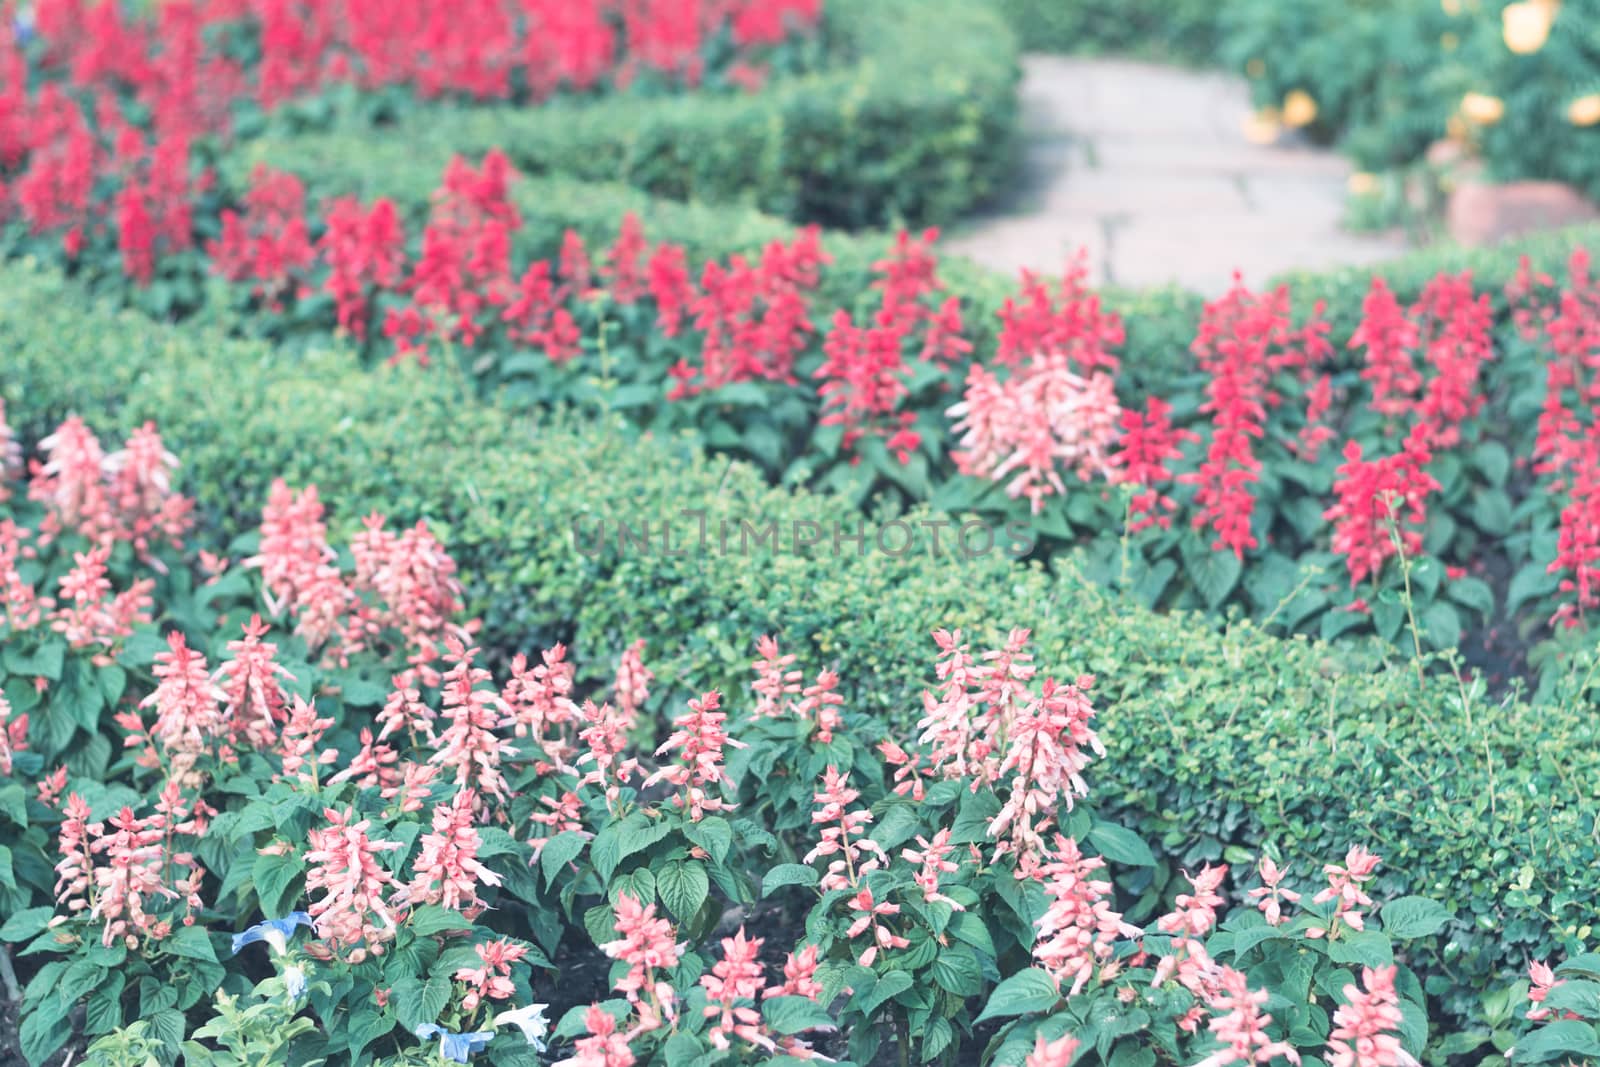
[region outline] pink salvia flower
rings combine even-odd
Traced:
[[[436,904],[474,917],[484,905],[477,895],[479,885],[499,886],[501,878],[485,867],[476,857],[482,840],[475,825],[476,798],[470,789],[460,789],[449,802],[434,806],[432,817],[432,830],[421,838],[421,852],[414,864],[414,878],[405,891],[407,900],[412,905]]]
[[[586,724],[579,736],[586,749],[576,760],[576,768],[590,767],[579,780],[578,785],[598,785],[603,789],[609,809],[614,811],[622,786],[628,784],[637,770],[637,760],[620,758],[627,747],[627,733],[630,717],[613,710],[609,703],[596,707],[592,701],[586,701],[581,711]]]
[[[814,980],[819,961],[817,945],[805,945],[798,953],[791,952],[786,958],[784,966],[784,980],[782,984],[768,988],[764,997],[789,996],[801,996],[816,1001],[822,992],[822,987]]]
[[[920,836],[916,838],[917,849],[904,849],[901,856],[910,863],[921,865],[921,869],[913,878],[922,892],[927,903],[941,902],[956,911],[966,910],[964,906],[939,892],[941,875],[959,871],[959,863],[948,858],[955,848],[950,842],[951,828],[944,828],[937,832],[931,841]]]
[[[380,728],[378,739],[382,740],[394,735],[406,735],[414,744],[420,741],[433,742],[432,725],[437,718],[437,713],[422,701],[420,692],[403,676],[396,675],[392,680],[393,689],[388,698],[384,707],[376,717]]]
[[[1336,1009],[1328,1043],[1330,1067],[1415,1067],[1418,1061],[1403,1048],[1397,1033],[1404,1022],[1394,984],[1397,968],[1392,966],[1362,969],[1362,989],[1351,983],[1343,988],[1345,1004]]]
[[[12,718],[13,709],[3,692],[0,692],[0,774],[8,778],[12,775],[14,753],[27,749],[27,736],[29,717],[25,714]]]
[[[814,723],[816,730],[816,741],[822,744],[831,743],[834,731],[843,723],[839,708],[843,706],[843,696],[834,690],[839,683],[838,674],[832,670],[823,670],[818,675],[816,683],[802,690],[802,698],[795,706],[795,713],[800,719]]]
[[[762,939],[748,940],[742,926],[733,937],[722,939],[723,959],[713,966],[711,974],[701,976],[700,983],[706,992],[708,1002],[703,1011],[706,1018],[716,1020],[708,1034],[708,1039],[717,1049],[729,1049],[732,1037],[772,1053],[777,1046],[765,1032],[761,1013],[753,1006],[761,997],[766,984],[759,958]]]
[[[782,654],[775,638],[763,634],[757,641],[758,659],[751,664],[758,677],[752,686],[759,699],[751,714],[756,718],[782,715],[787,709],[787,698],[800,693],[803,675],[800,670],[791,669],[796,660],[795,654]]]
[[[1010,851],[1022,854],[1040,852],[1044,847],[1043,833],[1051,823],[1056,806],[1063,802],[1070,812],[1075,798],[1086,796],[1088,791],[1081,772],[1090,761],[1089,751],[1103,756],[1106,750],[1089,724],[1095,712],[1086,694],[1094,679],[1082,675],[1075,685],[1059,687],[1052,678],[1044,680],[1040,697],[1030,700],[1012,720],[1007,733],[1007,751],[996,774],[1014,773],[1007,801],[988,829],[991,836],[999,839],[995,855]]]
[[[900,913],[900,906],[886,901],[877,901],[870,887],[862,885],[847,903],[849,910],[860,913],[845,933],[852,941],[870,930],[871,934],[868,946],[857,956],[857,965],[864,967],[871,967],[880,951],[908,947],[909,939],[895,934],[880,920]]]
[[[117,524],[105,481],[105,455],[94,435],[77,415],[63,421],[56,431],[38,443],[44,460],[32,462],[29,499],[44,503],[48,510],[40,529],[40,544],[47,544],[63,531],[74,531],[97,543],[112,540],[116,536]]]
[[[671,1015],[674,996],[671,984],[657,979],[657,972],[668,970],[677,965],[686,946],[676,941],[670,921],[656,916],[654,905],[643,905],[634,897],[622,892],[615,903],[614,929],[621,937],[598,947],[609,957],[627,963],[630,969],[614,986],[640,1009],[642,1026],[648,1019],[658,1025],[662,1014]]]
[[[688,702],[689,711],[674,721],[675,731],[656,751],[657,756],[674,751],[679,762],[660,769],[644,780],[645,787],[663,779],[683,789],[674,802],[680,807],[686,807],[694,821],[699,821],[706,811],[732,810],[733,806],[721,798],[722,789],[729,782],[723,763],[724,746],[743,748],[744,744],[728,737],[725,726],[726,714],[720,711],[720,693],[714,690]]]
[[[854,811],[847,810],[859,797],[859,792],[849,787],[848,780],[831,765],[825,769],[823,787],[815,793],[817,807],[812,816],[812,824],[824,826],[819,843],[803,858],[805,863],[832,856],[840,857],[831,861],[819,884],[824,891],[856,887],[862,875],[876,869],[888,860],[881,847],[867,837],[865,827],[873,821],[872,813],[865,809]],[[871,853],[873,858],[867,858],[864,853]]]
[[[480,961],[479,967],[461,967],[454,973],[454,980],[467,984],[467,991],[462,1000],[462,1009],[468,1012],[475,1011],[482,1001],[510,1000],[517,992],[510,976],[512,965],[527,955],[527,946],[515,944],[503,938],[493,942],[475,945],[474,949]]]
[[[1562,979],[1556,978],[1554,971],[1549,965],[1541,961],[1532,961],[1529,966],[1530,989],[1528,995],[1529,1002],[1535,1005],[1542,1005],[1552,991],[1566,982]],[[1536,1006],[1525,1014],[1530,1021],[1540,1022],[1547,1021],[1553,1017],[1552,1009]],[[1564,1011],[1559,1018],[1566,1019],[1582,1019],[1579,1015],[1570,1011]]]
[[[1248,892],[1250,898],[1257,900],[1257,906],[1263,913],[1269,925],[1277,926],[1283,922],[1282,903],[1296,903],[1302,898],[1298,892],[1282,888],[1280,884],[1287,873],[1287,868],[1281,869],[1268,857],[1262,856],[1257,869],[1264,885]]]
[[[294,779],[316,788],[319,778],[319,767],[330,765],[337,761],[338,751],[331,748],[318,752],[317,747],[326,731],[335,724],[332,717],[318,717],[315,705],[296,696],[281,734],[280,745],[282,756],[282,777]]]
[[[399,763],[399,781],[380,790],[380,796],[386,800],[399,800],[398,811],[402,813],[414,813],[422,810],[431,792],[432,787],[439,774],[439,767],[431,764],[421,764],[408,760]]]
[[[1213,868],[1207,863],[1198,875],[1191,875],[1186,871],[1181,872],[1193,890],[1187,894],[1179,893],[1176,898],[1176,910],[1161,917],[1157,923],[1157,928],[1163,932],[1191,938],[1202,938],[1214,928],[1217,910],[1224,902],[1224,898],[1216,892],[1227,874],[1228,865]]]
[[[643,653],[646,642],[642,638],[635,641],[621,656],[613,688],[614,704],[622,716],[626,729],[631,729],[649,696],[649,686],[656,676],[643,663]]]
[[[471,787],[486,806],[489,800],[503,802],[509,798],[510,789],[500,769],[501,758],[515,754],[514,746],[497,738],[494,731],[508,723],[504,700],[495,691],[476,688],[479,684],[490,680],[490,672],[471,665],[477,649],[468,649],[457,637],[448,638],[449,655],[456,663],[444,677],[442,717],[450,723],[438,736],[430,762],[451,773],[456,786]]]
[[[131,542],[137,552],[144,556],[154,539],[160,538],[177,548],[192,522],[193,501],[173,492],[172,474],[179,466],[177,458],[165,448],[153,422],[147,422],[130,436],[123,448],[105,458],[104,469],[109,482],[109,494],[117,516],[118,536]]]
[[[501,693],[515,734],[518,738],[529,737],[542,748],[549,762],[540,766],[569,771],[568,762],[574,754],[569,737],[563,739],[560,730],[581,720],[580,708],[570,697],[574,682],[574,666],[565,659],[566,647],[559,643],[541,654],[541,664],[528,668],[526,657],[520,654],[514,659],[511,669],[512,678]]]
[[[306,852],[306,890],[313,898],[309,909],[319,936],[350,963],[360,963],[370,954],[381,954],[383,944],[393,938],[396,927],[394,911],[383,895],[397,887],[394,878],[377,859],[381,853],[402,847],[397,842],[375,841],[368,836],[370,820],[354,820],[353,812],[341,812],[328,807],[323,813],[328,826],[309,831],[310,851]]]
[[[1341,921],[1351,929],[1359,931],[1364,929],[1363,913],[1358,909],[1372,905],[1372,900],[1361,887],[1373,878],[1373,872],[1382,860],[1358,845],[1352,847],[1347,854],[1344,866],[1329,864],[1322,869],[1329,880],[1329,886],[1314,897],[1312,902],[1320,904],[1335,900],[1335,909],[1328,928],[1311,928],[1306,935],[1314,938],[1332,934]]]
[[[257,750],[269,747],[287,716],[287,698],[278,679],[296,680],[283,665],[276,662],[277,645],[260,640],[270,631],[257,614],[243,625],[244,638],[229,642],[227,649],[231,658],[215,672],[214,679],[223,692],[224,712],[231,738],[244,740]]]
[[[1002,382],[984,366],[974,364],[969,372],[963,400],[947,409],[960,442],[951,455],[961,473],[1004,483],[1007,495],[1013,498],[1027,497],[1035,514],[1041,512],[1047,495],[1067,493],[1062,471],[1074,472],[1081,481],[1113,475],[1110,457],[1121,416],[1110,375],[1098,373],[1083,377],[1073,371],[1069,357],[1061,353],[1040,353]]]
[[[1048,1041],[1041,1035],[1036,1038],[1035,1046],[1024,1061],[1023,1067],[1070,1067],[1079,1049],[1079,1040],[1068,1033],[1053,1041]]]
[[[1270,998],[1266,990],[1250,991],[1245,974],[1222,966],[1219,979],[1220,993],[1209,1002],[1213,1017],[1207,1027],[1223,1046],[1194,1067],[1228,1067],[1233,1064],[1267,1065],[1280,1057],[1297,1066],[1301,1061],[1299,1054],[1288,1041],[1274,1041],[1266,1031],[1273,1020],[1271,1015],[1262,1011],[1262,1007]]]
[[[1034,872],[1052,903],[1035,924],[1039,936],[1033,947],[1033,958],[1060,984],[1070,981],[1068,996],[1077,996],[1094,975],[1095,969],[1109,963],[1117,937],[1136,937],[1141,931],[1122,921],[1121,915],[1111,910],[1108,901],[1112,891],[1111,882],[1093,876],[1106,865],[1100,857],[1084,857],[1075,841],[1057,834],[1055,855]]]
[[[575,1041],[573,1056],[556,1063],[553,1067],[632,1067],[636,1060],[631,1050],[628,1035],[618,1032],[618,1023],[610,1013],[598,1005],[592,1005],[585,1011],[584,1022],[590,1036]]]
[[[189,649],[181,632],[173,631],[168,636],[168,650],[157,654],[152,670],[158,682],[156,689],[139,704],[141,708],[154,706],[157,714],[148,736],[169,762],[174,777],[186,777],[201,756],[211,751],[213,743],[227,733],[220,707],[227,696],[212,680],[203,656]]]

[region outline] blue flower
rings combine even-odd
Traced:
[[[544,1013],[549,1006],[544,1004],[532,1004],[519,1009],[499,1013],[492,1022],[496,1028],[506,1025],[513,1025],[519,1028],[530,1046],[540,1053],[546,1052],[546,1044],[543,1039],[549,1035],[549,1022]]]
[[[295,911],[282,918],[265,920],[232,937],[232,950],[235,955],[244,947],[257,942],[267,942],[280,955],[286,953],[288,940],[297,926],[313,926],[312,920],[306,912]]]
[[[478,1032],[456,1033],[450,1032],[433,1023],[419,1025],[414,1032],[419,1039],[425,1041],[436,1036],[441,1039],[441,1050],[444,1057],[450,1061],[463,1064],[468,1063],[471,1055],[486,1048],[495,1036],[492,1032]]]
[[[283,975],[287,992],[291,1000],[297,1000],[305,991],[307,984],[304,971],[300,966],[292,964],[285,968]]]

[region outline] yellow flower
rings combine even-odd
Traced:
[[[1454,52],[1460,44],[1458,35],[1452,32],[1447,32],[1441,35],[1440,42],[1442,49],[1447,52]]]
[[[1249,60],[1246,65],[1246,70],[1247,76],[1253,79],[1258,79],[1265,75],[1266,67],[1264,60],[1258,57]]]
[[[1600,123],[1600,93],[1592,93],[1573,100],[1569,105],[1567,112],[1568,119],[1573,125],[1586,127]]]
[[[1358,172],[1350,173],[1347,180],[1347,188],[1350,194],[1360,197],[1373,196],[1378,190],[1378,177],[1370,172]]]
[[[1285,96],[1282,112],[1283,123],[1292,128],[1305,127],[1315,120],[1318,110],[1315,100],[1305,90],[1295,89]]]
[[[1275,142],[1281,130],[1280,116],[1277,109],[1268,107],[1260,110],[1246,118],[1243,127],[1244,136],[1252,143],[1260,145],[1269,145]]]
[[[1524,55],[1535,53],[1546,43],[1559,5],[1548,0],[1521,0],[1503,9],[1503,37],[1507,48],[1514,53]]]
[[[1441,0],[1441,6],[1445,14],[1453,17],[1459,15],[1461,11],[1461,4],[1460,0]]]
[[[1449,117],[1446,128],[1447,135],[1449,139],[1458,143],[1465,143],[1468,139],[1468,129],[1464,119],[1457,113]]]
[[[1460,107],[1461,114],[1468,120],[1475,124],[1484,126],[1496,124],[1502,117],[1504,112],[1504,102],[1497,97],[1477,92],[1469,92],[1463,97]]]

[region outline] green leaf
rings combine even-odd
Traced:
[[[252,879],[263,913],[269,916],[283,915],[288,909],[286,898],[288,890],[303,871],[303,863],[296,855],[259,854],[252,867]]]
[[[411,929],[419,936],[435,934],[450,931],[463,931],[471,929],[472,923],[458,912],[436,905],[424,905],[413,912],[410,922]]]
[[[1061,999],[1055,983],[1047,973],[1037,968],[1029,968],[1011,976],[1000,983],[991,995],[982,1013],[975,1022],[980,1023],[992,1018],[1005,1018],[1048,1010],[1054,1007]]]
[[[720,864],[724,862],[733,842],[732,828],[726,820],[718,816],[708,816],[698,822],[691,822],[684,827],[685,836],[706,851],[715,863]]]
[[[0,927],[0,941],[18,942],[30,939],[45,930],[54,913],[54,908],[47,906],[22,910],[12,915]]]
[[[1285,938],[1286,934],[1280,928],[1266,924],[1235,931],[1233,935],[1233,951],[1236,958],[1241,956],[1246,952],[1269,940]]]
[[[892,853],[895,848],[915,835],[920,826],[921,821],[912,804],[896,803],[886,812],[871,833],[870,838],[887,852]]]
[[[1429,936],[1441,930],[1452,918],[1452,914],[1441,904],[1429,898],[1414,895],[1397,898],[1384,905],[1380,913],[1383,930],[1392,938],[1409,939]]]
[[[217,959],[213,946],[204,928],[199,926],[179,926],[172,936],[161,942],[161,946],[168,952],[179,957],[215,963]]]
[[[19,1028],[18,1039],[23,1057],[35,1067],[39,1067],[65,1043],[72,1031],[68,1016],[70,1005],[62,1003],[59,998],[51,997],[43,1004],[23,1016]]]
[[[1452,601],[1485,616],[1490,615],[1494,609],[1494,594],[1486,583],[1476,578],[1466,576],[1449,581],[1446,586],[1446,593]]]
[[[665,865],[657,875],[657,892],[663,904],[681,922],[688,922],[697,912],[709,894],[709,880],[703,865],[698,861],[673,861]]]
[[[989,929],[983,919],[971,910],[955,912],[947,926],[948,933],[958,940],[973,947],[982,953],[992,958],[997,954]]]
[[[897,970],[882,975],[858,1005],[862,1015],[869,1019],[886,1002],[913,986],[914,980],[909,971]]]
[[[437,974],[425,981],[413,976],[402,979],[393,986],[390,1002],[396,1006],[396,1015],[401,1026],[408,1031],[414,1031],[419,1025],[436,1022],[449,1000],[451,989],[451,980],[447,975]]]
[[[1483,532],[1495,537],[1502,537],[1510,532],[1512,525],[1512,505],[1509,497],[1502,489],[1496,488],[1475,490],[1473,494],[1473,505],[1469,513],[1475,523]]]
[[[1600,979],[1600,954],[1592,953],[1583,953],[1570,958],[1553,968],[1558,976],[1574,974],[1585,974]]]
[[[351,1053],[357,1055],[368,1045],[392,1031],[396,1024],[396,1019],[387,1013],[363,1006],[352,1012],[350,1016],[347,1031],[349,1046]]]
[[[926,1063],[936,1058],[950,1045],[954,1038],[954,1030],[949,1020],[942,1018],[933,1018],[923,1030],[921,1037],[921,1062]]]
[[[931,972],[933,979],[938,985],[956,996],[965,997],[976,995],[982,988],[982,969],[975,955],[967,948],[952,948],[941,952],[932,965]]]
[[[578,831],[566,831],[547,841],[541,850],[539,862],[547,888],[554,883],[557,874],[581,854],[587,841],[586,837]]]
[[[1600,983],[1579,979],[1570,979],[1559,982],[1554,989],[1550,990],[1541,1006],[1558,1015],[1569,1011],[1586,1019],[1600,1019]]]
[[[175,1008],[166,1008],[151,1015],[147,1018],[151,1032],[169,1047],[177,1047],[183,1039],[185,1026],[184,1015]]]
[[[1600,1041],[1593,1026],[1579,1020],[1556,1020],[1537,1028],[1516,1042],[1511,1058],[1513,1063],[1539,1063],[1560,1057],[1581,1056],[1600,1056]]]
[[[1505,446],[1497,441],[1483,441],[1473,449],[1470,462],[1482,473],[1489,484],[1494,487],[1500,487],[1504,485],[1510,469],[1511,461],[1509,453]]]
[[[1439,649],[1450,649],[1458,647],[1460,643],[1462,630],[1459,614],[1451,605],[1441,602],[1436,602],[1429,605],[1422,615],[1420,622],[1428,643],[1433,647]]]
[[[814,887],[820,882],[820,875],[815,869],[807,865],[790,863],[777,865],[767,872],[762,882],[762,896],[767,897],[780,888],[796,885]]]
[[[806,997],[796,996],[781,996],[764,1001],[762,1005],[762,1016],[769,1030],[780,1035],[792,1035],[808,1030],[831,1030],[835,1028],[834,1020],[824,1007]]]
[[[1365,930],[1340,939],[1330,941],[1328,945],[1328,956],[1334,963],[1359,965],[1372,968],[1388,966],[1394,962],[1393,953],[1388,937],[1376,930]]]
[[[1155,866],[1155,858],[1148,846],[1137,834],[1123,827],[1110,823],[1098,823],[1089,831],[1088,838],[1103,858],[1126,865],[1151,867]]]
[[[1216,610],[1225,602],[1239,581],[1243,568],[1242,560],[1227,549],[1214,550],[1198,539],[1186,538],[1183,543],[1184,571],[1211,610]]]
[[[7,673],[32,677],[44,677],[56,682],[60,679],[65,658],[66,644],[64,640],[50,638],[31,654],[25,653],[17,643],[8,644],[4,651],[3,662]]]

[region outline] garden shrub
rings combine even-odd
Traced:
[[[916,743],[869,745],[882,726],[846,704],[835,671],[808,673],[774,636],[759,636],[742,685],[662,706],[643,637],[593,686],[579,682],[569,650],[558,644],[494,672],[479,665],[454,559],[425,522],[397,531],[375,512],[347,539],[329,535],[326,497],[274,481],[257,532],[219,530],[244,557],[230,561],[184,543],[197,509],[173,487],[184,466],[148,422],[113,452],[76,416],[28,443],[1,417],[6,515],[0,529],[6,651],[0,671],[1,951],[23,1059],[38,1067],[70,1040],[88,1064],[215,1063],[531,1063],[571,1045],[566,1067],[806,1061],[818,1042],[843,1063],[962,1061],[982,1041],[993,1063],[1067,1067],[1080,1051],[1108,1062],[1287,1056],[1373,1047],[1411,1063],[1440,1035],[1411,951],[1449,926],[1450,910],[1425,895],[1390,897],[1375,876],[1385,857],[1353,843],[1316,893],[1272,853],[1187,870],[1168,911],[1167,872],[1137,833],[1101,815],[1095,679],[1056,680],[1019,628],[990,651],[938,629]],[[1590,1049],[1594,960],[1565,938],[1566,959],[1529,968],[1535,1028],[1510,1023],[1518,987],[1497,988],[1490,1034],[1449,1034],[1436,1053],[1518,1043],[1517,1063]]]
[[[319,485],[329,501],[361,501],[333,522],[348,531],[373,507],[404,523],[423,518],[459,560],[468,606],[486,621],[480,639],[496,663],[512,652],[569,640],[581,663],[606,667],[644,636],[665,704],[712,687],[734,692],[748,668],[752,633],[782,633],[808,669],[835,668],[847,708],[897,731],[916,719],[928,629],[939,623],[991,635],[997,623],[1031,626],[1039,658],[1092,674],[1109,758],[1098,769],[1108,803],[1175,863],[1194,864],[1272,845],[1284,859],[1320,862],[1360,838],[1395,859],[1378,885],[1438,897],[1454,916],[1448,934],[1416,950],[1418,972],[1453,1018],[1483,1016],[1479,993],[1583,927],[1594,868],[1596,659],[1578,657],[1534,699],[1430,675],[1375,648],[1277,640],[1240,621],[1219,632],[1196,615],[1151,615],[1100,589],[1063,562],[1056,575],[1008,561],[999,551],[974,559],[823,550],[672,554],[616,544],[595,555],[575,544],[570,520],[663,523],[692,538],[695,522],[677,518],[684,506],[706,507],[709,520],[839,523],[848,534],[864,529],[861,513],[846,500],[771,488],[751,468],[701,456],[687,441],[631,439],[601,427],[536,426],[463,401],[437,378],[373,376],[330,354],[302,366],[194,326],[182,331],[83,306],[59,279],[10,267],[0,302],[0,343],[9,354],[4,393],[13,424],[32,436],[74,410],[108,433],[157,419],[214,531],[250,523],[274,477]]]
[[[748,205],[784,218],[846,228],[952,222],[1001,185],[1013,162],[1017,73],[1015,47],[1006,28],[980,0],[872,0],[829,5],[825,19],[835,65],[807,75],[777,79],[753,95],[674,96],[644,103],[625,98],[554,105],[517,111],[432,107],[375,130],[363,124],[259,141],[251,153],[291,172],[302,156],[359,159],[369,142],[413,156],[405,171],[428,170],[426,161],[458,154],[476,157],[498,146],[526,175],[621,183],[663,198],[731,207]]]
[[[1141,0],[1120,4],[1100,4],[1087,0],[997,0],[998,6],[1012,24],[1026,50],[1063,53],[1124,53],[1196,64],[1214,63],[1218,44],[1218,4],[1195,0]]]

